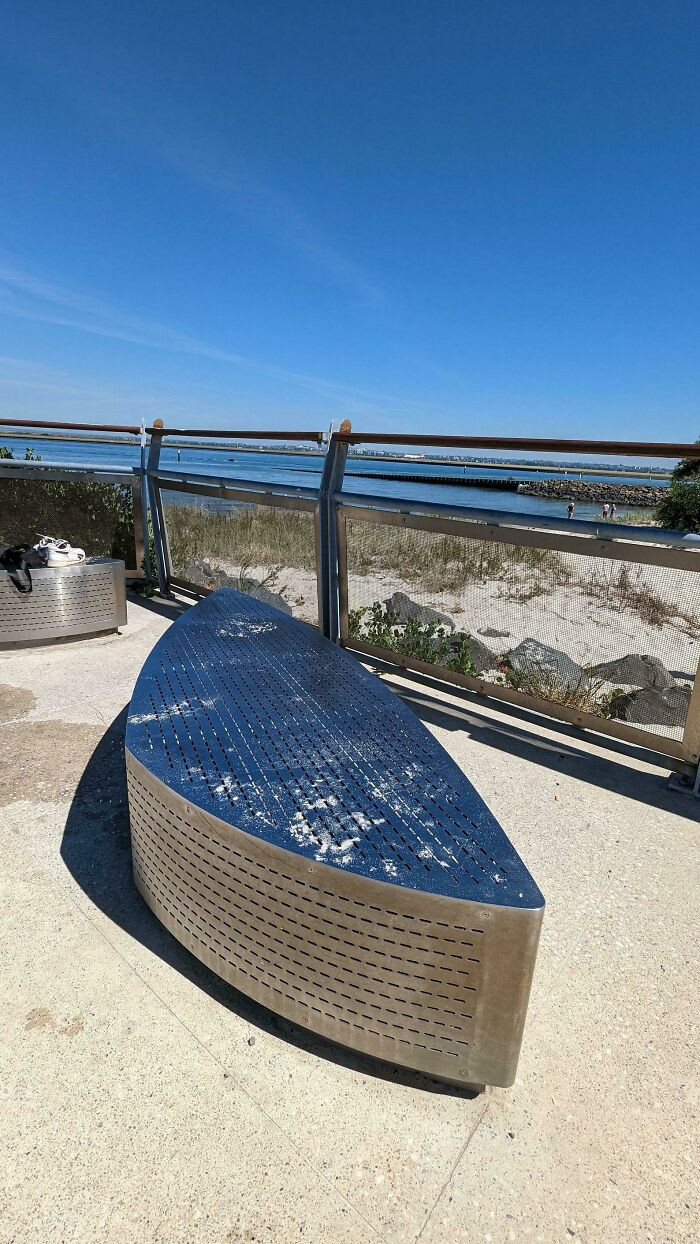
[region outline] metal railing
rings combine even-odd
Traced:
[[[321,561],[318,515],[318,492],[314,488],[297,485],[275,484],[225,475],[215,476],[182,469],[161,466],[160,459],[164,438],[187,435],[218,439],[261,439],[281,441],[307,441],[321,445],[325,436],[319,432],[267,432],[206,430],[202,431],[167,429],[161,426],[150,428],[150,443],[145,475],[147,482],[159,588],[162,593],[168,593],[171,584],[200,592],[203,587],[174,574],[172,556],[162,495],[164,490],[197,496],[222,499],[242,504],[263,504],[271,507],[308,512],[313,514],[317,567]]]
[[[127,470],[107,466],[99,463],[69,464],[43,459],[37,460],[0,459],[0,482],[7,479],[34,480],[38,482],[82,482],[86,481],[108,485],[123,486],[131,488],[134,534],[133,557],[126,560],[126,575],[128,580],[142,580],[149,576],[149,555],[146,534],[147,506],[141,469],[137,467]],[[0,420],[0,426],[8,421]]]
[[[204,594],[207,587],[174,572],[163,493],[229,501],[237,506],[256,505],[311,514],[314,525],[319,626],[324,635],[352,651],[480,694],[504,705],[520,706],[542,715],[642,747],[666,759],[670,768],[700,774],[700,679],[696,668],[685,673],[690,692],[683,728],[654,729],[596,711],[579,703],[554,700],[508,678],[451,667],[393,646],[371,642],[351,624],[353,591],[357,597],[358,576],[352,572],[353,529],[411,534],[411,540],[445,538],[469,548],[500,549],[504,557],[553,555],[587,564],[644,568],[664,574],[694,575],[700,568],[700,547],[696,538],[657,528],[572,519],[565,521],[540,515],[355,493],[344,489],[348,449],[352,445],[371,444],[517,451],[700,459],[700,446],[689,444],[479,437],[416,436],[353,432],[347,424],[332,433],[184,429],[107,425],[61,424],[0,420],[0,426],[26,430],[38,427],[82,434],[80,440],[105,439],[104,433],[129,433],[140,450],[140,462],[127,473],[96,464],[67,466],[55,461],[3,462],[0,477],[58,479],[86,478],[132,486],[136,540],[134,573],[149,572],[145,511],[149,512],[159,590],[166,595],[173,586]],[[320,487],[277,483],[165,465],[160,459],[163,444],[191,444],[193,440],[231,441],[308,442],[324,448]],[[700,579],[683,578],[684,589],[698,584]]]
[[[472,672],[463,672],[400,650],[400,643],[390,647],[368,641],[350,627],[350,587],[352,576],[348,567],[348,525],[360,523],[407,532],[428,533],[473,545],[495,545],[613,563],[694,573],[700,570],[700,544],[696,538],[663,529],[580,520],[563,520],[517,512],[486,510],[346,492],[342,490],[343,459],[350,444],[367,443],[429,445],[444,447],[535,450],[640,456],[689,457],[700,459],[700,447],[686,445],[492,438],[393,436],[354,433],[333,435],[328,456],[328,474],[335,473],[328,503],[334,512],[334,575],[329,587],[330,612],[327,634],[352,650],[406,670],[412,670],[467,689],[507,705],[517,705],[576,726],[647,748],[668,758],[670,767],[700,773],[700,679],[697,668],[690,670],[692,685],[681,738],[678,730],[649,729],[586,708],[533,693],[498,675],[491,679]],[[691,663],[697,667],[697,646]],[[390,637],[391,621],[383,630]],[[691,581],[700,591],[700,579]]]

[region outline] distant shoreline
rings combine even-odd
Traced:
[[[633,467],[623,464],[610,466],[578,460],[574,463],[550,462],[541,459],[530,462],[505,458],[485,458],[474,456],[434,456],[373,452],[360,452],[350,447],[347,460],[354,462],[408,463],[412,466],[436,466],[454,469],[475,469],[487,472],[501,470],[526,471],[534,473],[553,473],[575,478],[582,474],[598,476],[625,476],[631,479],[654,479],[669,481],[672,470],[662,468]],[[289,455],[323,459],[324,453],[320,449],[297,443],[293,445],[261,445],[187,440],[165,440],[164,445],[171,450],[243,454]],[[50,442],[92,444],[110,444],[137,447],[137,437],[122,435],[97,438],[89,435],[39,432],[28,435],[19,432],[15,435],[3,435],[2,442]]]

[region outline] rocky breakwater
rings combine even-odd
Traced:
[[[554,480],[546,479],[520,482],[517,489],[518,493],[565,502],[572,501],[610,503],[635,508],[655,507],[659,504],[665,494],[665,489],[642,484],[615,483],[603,480],[597,481],[586,481],[567,478]]]

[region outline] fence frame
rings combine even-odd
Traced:
[[[349,636],[349,580],[347,564],[347,522],[352,520],[409,529],[445,534],[477,541],[490,541],[564,551],[615,560],[640,561],[643,552],[645,563],[695,571],[700,569],[700,553],[671,548],[654,550],[648,546],[610,541],[608,547],[595,540],[573,535],[554,542],[546,533],[536,532],[537,540],[531,542],[522,528],[496,528],[481,524],[369,509],[340,503],[337,507],[340,605],[340,642],[345,648],[402,668],[415,671],[508,704],[519,705],[537,713],[653,750],[687,766],[696,767],[700,761],[700,678],[696,672],[682,740],[676,740],[631,724],[569,707],[473,676],[461,673]],[[658,560],[652,554],[657,551],[662,555]]]
[[[347,523],[350,519],[483,540],[692,571],[700,569],[700,540],[674,532],[573,520],[562,530],[562,522],[542,516],[411,501],[342,492],[349,446],[364,444],[523,451],[700,459],[700,444],[368,433],[353,432],[348,422],[328,435],[318,431],[212,430],[165,428],[159,420],[151,427],[0,419],[0,428],[21,430],[42,429],[47,440],[71,440],[63,435],[51,437],[51,431],[85,433],[73,439],[123,443],[94,433],[134,436],[140,449],[140,466],[125,470],[89,464],[11,460],[0,462],[0,477],[29,479],[38,471],[45,480],[88,479],[132,487],[136,566],[127,570],[128,578],[150,577],[146,509],[150,512],[159,590],[169,596],[172,585],[204,596],[209,589],[174,576],[162,490],[308,512],[313,514],[320,632],[353,652],[512,705],[606,736],[621,739],[665,758],[669,767],[696,775],[696,789],[700,784],[700,665],[695,675],[682,740],[671,739],[636,726],[577,710],[350,638],[348,620]],[[160,466],[160,452],[166,437],[174,445],[186,438],[288,442],[307,441],[326,449],[320,488],[273,484],[225,475],[217,476]]]
[[[568,519],[564,531],[560,520],[513,512],[484,510],[433,503],[395,500],[388,497],[342,492],[342,476],[330,500],[335,509],[334,540],[337,556],[338,642],[347,649],[403,670],[413,671],[508,705],[519,706],[546,717],[640,747],[664,757],[669,767],[695,778],[696,790],[700,784],[700,662],[695,672],[682,738],[678,740],[619,720],[606,718],[464,674],[353,638],[349,634],[349,599],[347,522],[352,520],[458,536],[465,538],[581,554],[605,559],[694,571],[700,570],[700,540],[676,532]],[[343,446],[365,443],[431,445],[443,447],[469,447],[537,449],[563,452],[616,452],[627,456],[700,457],[700,445],[518,440],[511,439],[367,434],[341,432],[332,434],[331,441]]]
[[[318,507],[318,490],[299,486],[287,486],[223,476],[216,477],[182,469],[160,467],[160,457],[164,438],[189,436],[202,438],[292,441],[310,441],[321,445],[326,438],[320,431],[295,431],[291,432],[261,431],[179,429],[167,428],[160,421],[144,431],[150,434],[149,452],[145,468],[159,590],[163,596],[171,595],[171,586],[184,586],[187,591],[197,587],[173,576],[172,559],[161,493],[162,489],[262,504],[288,504],[287,508],[314,509]],[[321,561],[318,531],[315,526],[318,582]],[[312,502],[309,506],[292,502]],[[322,594],[318,588],[319,608]],[[273,497],[278,499],[274,502],[267,500]]]
[[[141,471],[136,467],[130,472],[98,465],[72,466],[39,460],[8,460],[0,460],[0,480],[7,478],[27,480],[37,476],[40,482],[80,482],[87,481],[131,487],[134,528],[134,566],[126,565],[125,572],[127,579],[134,581],[148,577],[147,554],[147,544],[145,536],[146,509],[144,503]]]

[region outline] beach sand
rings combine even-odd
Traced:
[[[611,595],[606,598],[604,579],[595,595],[573,585],[555,586],[530,599],[513,599],[508,585],[501,581],[468,584],[464,591],[425,591],[417,581],[409,582],[385,571],[349,577],[349,610],[385,601],[397,591],[452,618],[455,629],[476,635],[499,657],[529,637],[564,652],[584,668],[631,653],[657,656],[678,681],[692,681],[700,658],[700,633],[679,615],[672,616],[662,625],[653,625],[641,618],[638,612],[620,605]],[[247,578],[268,582],[269,589],[282,595],[298,618],[316,625],[318,618],[316,579],[313,571],[248,565],[244,572]],[[691,573],[633,566],[635,584],[645,585],[684,613],[693,613],[700,604],[700,582],[693,601],[687,599]],[[235,580],[241,573],[241,566],[222,560],[216,564]],[[620,562],[598,566],[598,572],[618,574]],[[507,632],[501,639],[482,635],[483,630]]]

